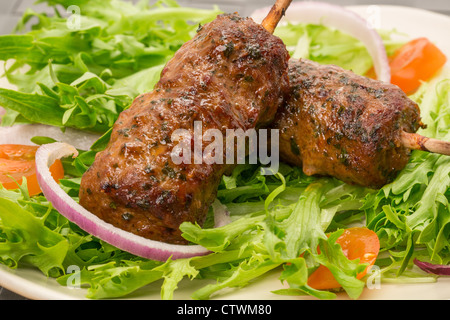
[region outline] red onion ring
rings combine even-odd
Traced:
[[[366,47],[373,60],[375,71],[379,80],[390,84],[391,76],[389,62],[384,44],[379,34],[373,28],[369,27],[367,21],[354,12],[341,6],[334,5],[320,2],[301,1],[292,3],[287,11],[284,19],[289,21],[313,24],[322,25],[335,28],[348,34],[361,41]],[[255,10],[251,16],[257,22],[263,19],[269,11],[271,7],[267,7]]]
[[[65,143],[56,142],[49,144],[43,145],[36,151],[36,166],[37,178],[43,193],[57,211],[85,231],[102,240],[120,249],[144,258],[161,261],[165,261],[169,258],[175,259],[184,258],[208,254],[210,251],[199,245],[175,245],[147,239],[123,230],[105,222],[87,210],[75,201],[67,194],[59,186],[52,177],[49,168],[54,162],[57,159],[70,156],[76,157],[78,153],[74,147]]]

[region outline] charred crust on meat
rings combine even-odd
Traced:
[[[186,221],[195,222],[202,226],[210,205],[216,196],[218,184],[223,173],[229,167],[217,164],[197,166],[193,164],[174,165],[170,159],[171,133],[177,129],[193,130],[194,121],[199,120],[204,123],[204,130],[212,128],[221,130],[243,128],[258,128],[271,122],[281,101],[288,91],[287,71],[289,55],[283,42],[251,19],[225,13],[209,24],[200,25],[194,38],[181,46],[164,68],[160,78],[153,91],[139,96],[128,109],[121,113],[114,127],[110,142],[105,151],[99,152],[90,172],[83,176],[80,189],[80,204],[109,223],[144,237],[171,243],[186,244],[186,240],[181,235],[179,225]],[[120,184],[119,190],[112,187],[118,180]],[[109,207],[111,202],[115,203],[116,209]],[[93,192],[89,195],[85,188],[89,188]],[[102,173],[96,178],[95,172]]]
[[[397,142],[398,131],[415,132],[420,126],[420,111],[417,105],[413,102],[397,87],[360,76],[332,65],[323,65],[307,60],[290,60],[289,64],[290,94],[280,110],[273,127],[280,130],[280,140],[289,141],[294,137],[299,150],[295,148],[293,143],[282,144],[280,150],[281,160],[296,165],[302,166],[309,174],[330,175],[349,183],[355,183],[376,188],[385,184],[407,163],[411,151]]]

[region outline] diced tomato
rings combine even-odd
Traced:
[[[38,146],[32,146],[11,144],[0,145],[0,182],[5,189],[15,189],[19,188],[18,183],[21,184],[23,176],[27,179],[27,183],[29,195],[32,196],[41,193],[41,190],[37,180],[35,162],[35,156]],[[61,161],[57,160],[50,168],[53,178],[58,181],[64,177],[64,170]]]
[[[392,83],[398,86],[408,95],[414,93],[420,86],[423,80],[425,82],[430,80],[445,64],[447,59],[440,49],[426,38],[418,38],[409,42],[400,48],[393,56],[389,57],[391,72],[391,83]],[[367,77],[375,79],[377,78],[373,67],[366,74]]]
[[[336,242],[341,245],[344,255],[350,260],[360,259],[359,264],[367,263],[368,267],[361,273],[356,276],[360,279],[365,276],[369,268],[374,265],[379,252],[380,246],[379,239],[375,232],[363,227],[347,228]],[[313,288],[320,290],[334,289],[342,286],[337,282],[329,269],[321,264],[308,278],[308,285]]]
[[[426,38],[419,38],[411,41],[406,44],[395,53],[390,62],[391,72],[391,82],[399,86],[405,93],[410,94],[417,90],[421,84],[421,81],[428,81],[444,66],[447,60],[446,56],[442,52],[442,51]]]

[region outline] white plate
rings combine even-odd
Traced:
[[[396,29],[407,34],[412,38],[424,36],[433,41],[450,57],[450,43],[448,33],[450,29],[450,17],[414,8],[381,5],[383,6],[355,6],[350,8],[365,18],[374,18],[374,11],[381,29]],[[34,269],[20,268],[12,270],[0,265],[0,285],[27,298],[34,299],[85,299],[86,289],[71,289],[60,285],[53,279],[47,278]],[[400,285],[383,283],[372,289],[366,288],[359,299],[366,300],[407,300],[450,299],[450,277],[438,279],[437,283],[409,284]],[[278,279],[280,272],[272,272],[246,287],[236,290],[230,290],[215,297],[219,299],[253,300],[288,299],[313,299],[310,297],[293,297],[276,295],[270,292],[284,287]],[[174,299],[189,299],[192,292],[202,287],[207,282],[199,280],[185,280],[180,283],[179,288],[175,293]],[[125,299],[160,299],[160,281],[140,289]],[[346,294],[338,295],[338,299],[347,299]]]

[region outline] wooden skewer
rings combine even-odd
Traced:
[[[409,133],[402,131],[401,136],[401,140],[403,145],[408,148],[414,150],[419,150],[446,155],[450,156],[450,142],[435,139],[422,136],[418,134],[414,133]]]
[[[272,7],[270,11],[263,21],[262,22],[262,26],[269,32],[273,34],[274,31],[279,22],[284,15],[292,0],[277,0],[275,4]]]

